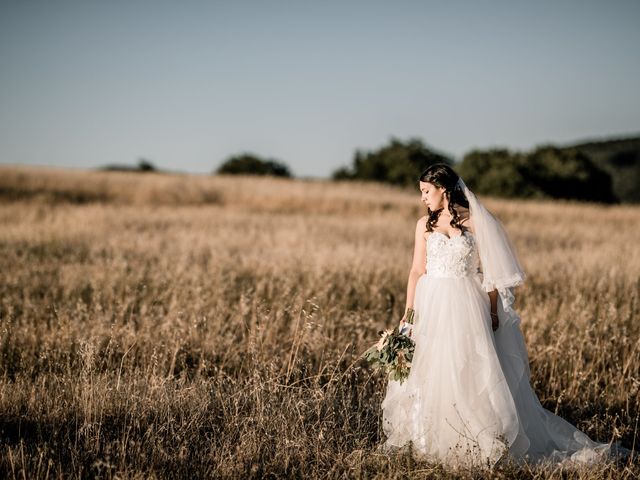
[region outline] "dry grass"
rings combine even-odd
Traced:
[[[607,466],[573,472],[505,467],[492,473],[449,473],[439,465],[413,463],[408,455],[384,456],[374,450],[381,438],[380,403],[384,394],[385,380],[369,371],[357,356],[376,339],[378,329],[395,323],[402,311],[415,222],[421,211],[417,194],[383,186],[269,179],[73,171],[0,167],[1,326],[0,331],[0,476],[11,478],[209,478],[292,477],[317,478],[638,478],[639,466]],[[638,443],[640,369],[639,274],[640,207],[587,205],[564,202],[513,202],[485,199],[489,207],[505,222],[528,274],[528,284],[518,289],[516,307],[521,316],[531,361],[532,383],[545,407],[555,411],[601,442],[620,438],[629,449]]]

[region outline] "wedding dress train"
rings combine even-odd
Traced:
[[[403,384],[390,379],[382,406],[383,430],[387,438],[382,445],[383,451],[392,451],[412,442],[414,455],[423,459],[440,461],[451,465],[492,466],[503,458],[534,463],[542,461],[560,462],[566,460],[589,462],[602,458],[611,449],[611,445],[594,442],[588,436],[560,417],[543,408],[530,385],[528,358],[517,315],[506,315],[502,303],[498,301],[499,328],[494,332],[491,328],[489,297],[482,287],[480,259],[473,234],[469,231],[450,237],[434,230],[427,239],[427,272],[417,281],[414,305],[415,313],[412,337],[416,343],[410,374]]]

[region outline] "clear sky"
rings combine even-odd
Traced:
[[[197,173],[210,172],[230,155],[247,152],[285,162],[296,176],[327,177],[338,166],[351,164],[355,149],[374,149],[386,144],[392,135],[404,140],[418,136],[428,145],[457,159],[470,149],[500,146],[523,150],[545,142],[563,144],[585,139],[632,135],[640,131],[640,1],[397,1],[264,1],[24,0],[0,0],[0,163],[92,167],[110,163],[133,164],[142,156],[161,168]]]

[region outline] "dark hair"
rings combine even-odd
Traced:
[[[455,206],[461,206],[468,209],[469,205],[468,201],[462,190],[457,185],[459,176],[449,165],[442,163],[437,163],[430,166],[420,174],[419,180],[423,182],[428,182],[434,185],[445,189],[444,194],[448,201],[448,209],[452,217],[450,225],[463,231],[463,228],[460,222],[461,218]],[[432,232],[435,225],[443,208],[432,212],[427,206],[428,215],[426,227],[428,232]]]

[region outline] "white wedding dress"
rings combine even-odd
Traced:
[[[386,438],[380,449],[389,453],[412,442],[413,454],[419,459],[439,461],[449,465],[476,466],[492,466],[502,459],[511,459],[517,462],[566,461],[592,462],[607,456],[612,445],[597,443],[565,420],[543,408],[530,385],[528,358],[517,315],[510,323],[499,300],[498,305],[499,328],[494,332],[491,327],[489,295],[482,288],[481,266],[475,238],[469,230],[451,238],[434,230],[427,239],[427,270],[417,281],[414,305],[415,312],[412,336],[415,342],[415,351],[409,376],[402,384],[389,379],[385,398],[382,403],[383,429]]]

